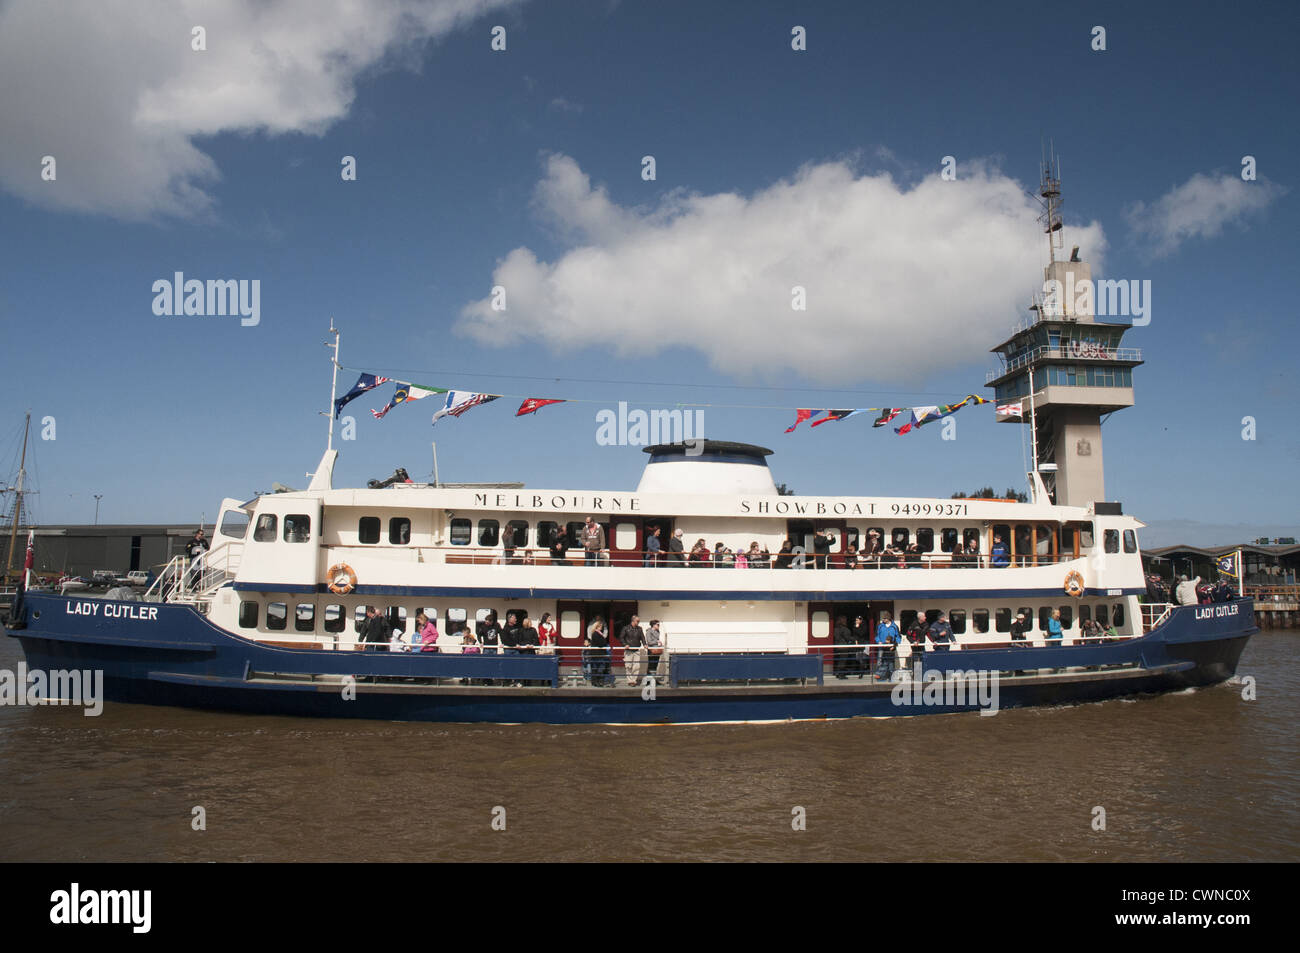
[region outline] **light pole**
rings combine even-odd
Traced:
[[[99,503],[102,498],[103,494],[93,494],[96,504],[95,512],[94,525],[98,525],[98,517]]]

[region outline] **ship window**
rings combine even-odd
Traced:
[[[1046,633],[1049,629],[1049,624],[1051,617],[1052,607],[1048,606],[1043,606],[1039,608],[1038,621],[1038,628]]]
[[[1123,626],[1124,622],[1124,607],[1122,603],[1113,606],[1112,615],[1111,613],[1112,622],[1117,628]]]
[[[871,534],[873,531],[877,534],[876,538],[879,545],[880,550],[883,550],[886,538],[884,528],[879,526],[869,526],[866,532],[866,542],[862,545],[869,546],[871,541]]]
[[[260,611],[259,603],[252,601],[241,601],[238,622],[240,627],[245,628],[257,628]]]
[[[294,543],[306,543],[310,536],[310,517],[303,514],[291,514],[284,517],[284,541]]]
[[[1060,552],[1064,555],[1072,558],[1074,554],[1075,542],[1075,527],[1071,525],[1061,526],[1060,545]]]
[[[354,629],[356,633],[360,633],[366,622],[366,615],[370,607],[366,606],[357,606],[354,611]]]
[[[407,611],[405,607],[396,606],[390,606],[385,609],[385,615],[388,621],[390,629],[395,629],[400,630],[404,634],[407,630]]]
[[[324,615],[323,628],[326,633],[339,633],[343,631],[345,623],[344,606],[336,604],[330,604],[325,607]]]
[[[1063,605],[1058,608],[1061,614],[1060,623],[1063,629],[1070,629],[1073,625],[1073,607],[1070,605]]]
[[[1015,552],[1017,556],[1022,556],[1031,554],[1033,550],[1032,541],[1032,531],[1030,526],[1022,524],[1017,524],[1015,528]]]
[[[1081,626],[1085,622],[1091,621],[1092,617],[1091,606],[1087,604],[1081,604],[1079,607],[1079,619]]]
[[[226,511],[222,517],[219,532],[225,536],[237,539],[244,539],[247,533],[247,529],[250,521],[248,514],[242,511]]]
[[[1133,553],[1137,552],[1137,543],[1135,531],[1131,530],[1123,530],[1124,550],[1125,553]]]
[[[1091,550],[1095,544],[1093,529],[1093,524],[1089,522],[1079,524],[1080,534],[1080,545],[1082,550]]]
[[[1108,625],[1108,608],[1105,604],[1100,604],[1095,607],[1095,615],[1097,624],[1104,630]]]
[[[478,522],[478,546],[496,546],[500,540],[500,525],[498,520],[494,519],[480,519]]]
[[[619,550],[633,550],[637,548],[637,528],[635,523],[616,523],[614,530],[614,547]]]
[[[925,527],[917,529],[916,536],[919,551],[931,553],[934,549],[934,532],[932,528]]]
[[[860,547],[860,533],[857,527],[850,526],[845,528],[843,535],[845,541],[843,550],[847,552],[849,546]]]
[[[1103,531],[1104,549],[1105,553],[1119,553],[1119,530],[1107,529]]]
[[[1023,606],[1016,609],[1017,614],[1023,614],[1025,621],[1027,631],[1032,631],[1035,623],[1035,614],[1032,607]],[[1045,629],[1045,625],[1040,627]]]
[[[1046,524],[1039,524],[1037,527],[1036,552],[1039,555],[1049,555],[1052,551],[1052,545],[1054,532],[1054,528]]]
[[[295,630],[301,632],[314,632],[314,626],[315,608],[314,604],[306,603],[296,605],[295,614]]]
[[[941,611],[937,609],[925,610],[925,621],[927,626],[936,621]]]
[[[826,611],[813,611],[810,616],[811,626],[810,633],[810,637],[815,638],[827,638],[830,634],[830,614]]]
[[[904,527],[894,527],[891,532],[891,541],[895,548],[904,548],[909,544],[910,538],[910,534],[908,528]]]
[[[999,538],[1006,550],[1007,555],[1011,552],[1010,543],[1010,524],[996,524],[992,526],[992,532],[989,540],[990,550]]]
[[[254,540],[258,542],[272,542],[276,540],[277,534],[277,517],[273,514],[260,514],[257,520],[254,531]]]
[[[467,629],[467,613],[465,609],[461,608],[448,608],[446,611],[446,635],[455,635]]]
[[[504,538],[506,547],[526,547],[528,543],[528,537],[529,523],[524,520],[511,520],[506,524]]]
[[[581,614],[576,610],[567,610],[559,613],[559,636],[568,639],[578,639],[581,634]]]
[[[394,517],[389,519],[389,543],[396,545],[405,545],[410,542],[411,528],[411,522],[409,518],[403,517]]]
[[[976,528],[966,528],[962,533],[964,545],[968,547],[973,541],[978,551],[980,544],[980,531]]]
[[[972,612],[972,621],[975,634],[983,634],[988,632],[989,626],[989,611],[986,609],[977,609]]]
[[[376,517],[361,517],[359,520],[358,531],[360,544],[378,544],[380,537],[380,518]]]
[[[285,603],[270,603],[267,607],[266,628],[269,630],[284,630],[287,626],[287,607]]]
[[[900,632],[905,636],[918,615],[915,610],[904,610],[900,613],[898,621],[900,628]]]
[[[1011,610],[1008,608],[998,608],[995,613],[995,627],[997,632],[1010,632]]]
[[[951,553],[958,547],[958,532],[956,528],[950,527],[944,527],[940,533],[940,548],[942,552]]]
[[[537,526],[537,535],[536,539],[538,547],[549,547],[555,540],[555,533],[559,528],[559,523],[552,521],[540,521]]]
[[[450,541],[451,545],[460,546],[468,545],[470,541],[472,524],[471,520],[463,518],[455,518],[451,520],[450,529]]]
[[[582,546],[582,541],[581,534],[584,527],[584,522],[580,521],[571,521],[566,524],[566,530],[568,537],[570,548],[577,548]]]
[[[949,620],[954,633],[959,635],[966,633],[966,614],[965,610],[959,609],[955,609],[949,611]]]

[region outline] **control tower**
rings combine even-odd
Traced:
[[[1034,465],[1053,503],[1082,507],[1105,499],[1101,425],[1107,415],[1134,403],[1131,369],[1143,363],[1139,349],[1121,347],[1121,337],[1132,324],[1098,321],[1094,314],[1097,288],[1092,284],[1090,268],[1075,246],[1068,260],[1063,260],[1059,163],[1054,158],[1044,161],[1039,195],[1043,208],[1042,221],[1049,245],[1049,262],[1045,269],[1043,291],[1035,295],[1027,318],[1016,327],[1011,337],[990,350],[1000,356],[1001,367],[989,372],[985,386],[993,387],[998,407],[1020,404],[1020,416],[998,413],[997,420],[1030,426],[1034,448]],[[1102,282],[1113,301],[1120,289],[1127,304],[1129,294],[1115,282]]]

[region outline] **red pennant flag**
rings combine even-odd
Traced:
[[[807,420],[815,414],[821,413],[822,409],[796,409],[796,422],[790,427],[785,430],[786,434],[792,432],[803,422]]]
[[[564,399],[526,398],[516,413],[516,417],[536,412],[541,408],[548,405],[566,402]]]

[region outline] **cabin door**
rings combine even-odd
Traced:
[[[642,517],[617,515],[609,517],[610,522],[606,526],[606,537],[609,548],[611,565],[619,566],[638,566],[642,564],[643,532]]]

